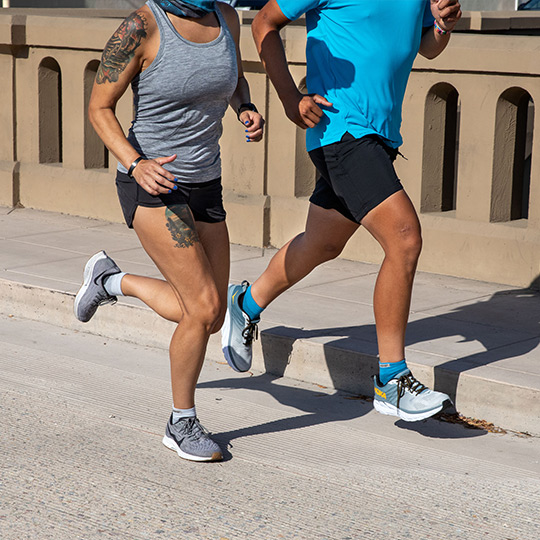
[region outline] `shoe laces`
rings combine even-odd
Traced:
[[[98,307],[103,305],[110,304],[117,304],[117,297],[109,295],[105,289],[104,282],[105,280],[116,272],[112,273],[105,271],[99,275],[94,278],[94,283],[101,286],[106,296],[99,294],[96,299],[96,304]]]
[[[184,425],[182,430],[188,439],[196,441],[202,438],[209,438],[210,433],[199,421],[196,417],[190,417],[188,418],[182,419]]]
[[[242,332],[242,336],[244,340],[244,345],[249,346],[253,341],[258,339],[258,321],[252,321],[249,316],[240,308],[247,318],[248,322]],[[247,280],[244,280],[241,285],[245,291],[241,294],[242,298],[250,284]]]
[[[408,390],[412,393],[417,395],[427,389],[427,387],[418,381],[411,373],[407,374],[402,376],[398,381],[398,395],[400,399],[403,396],[406,390]]]
[[[258,326],[256,322],[249,320],[246,325],[242,332],[242,337],[243,335],[245,345],[250,345],[254,339],[257,340],[259,335],[258,330]]]

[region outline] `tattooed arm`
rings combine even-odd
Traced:
[[[115,32],[105,46],[90,100],[88,112],[91,123],[99,136],[107,147],[127,169],[140,155],[127,140],[115,113],[117,102],[123,95],[134,77],[150,65],[159,47],[159,34],[155,20],[149,8],[145,6],[127,17]],[[163,164],[174,161],[176,155],[140,161],[133,173],[134,178],[145,190],[154,195],[167,192],[174,187],[174,176],[163,168]]]

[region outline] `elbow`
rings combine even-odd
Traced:
[[[251,26],[252,35],[259,53],[267,36],[273,32],[279,33],[281,27],[274,23],[268,16],[264,8],[256,14]]]
[[[92,126],[96,129],[97,121],[97,111],[95,107],[90,104],[87,110],[88,118]]]
[[[252,35],[254,40],[258,47],[259,39],[259,38],[262,32],[262,23],[260,19],[260,11],[255,17],[252,22],[251,27]]]
[[[432,60],[439,56],[439,55],[441,51],[425,50],[420,50],[419,52],[421,56],[429,60]]]

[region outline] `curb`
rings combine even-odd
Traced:
[[[47,323],[75,331],[84,332],[146,346],[167,349],[175,327],[174,323],[161,319],[150,308],[122,303],[102,306],[98,315],[88,323],[80,323],[73,315],[74,294],[0,279],[1,311],[6,314]],[[279,327],[263,328],[254,347],[253,372],[265,372],[351,393],[356,395],[371,396],[373,392],[371,380],[377,368],[377,359],[375,355],[310,340],[295,338],[294,329]],[[412,352],[407,359],[416,376],[428,386],[447,393],[453,398],[457,408],[463,416],[482,419],[504,429],[540,436],[540,389],[509,384],[486,376],[469,372],[462,373],[417,362]],[[220,333],[211,336],[207,350],[207,357],[222,362]]]

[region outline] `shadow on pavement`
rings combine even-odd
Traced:
[[[280,403],[305,413],[219,434],[215,437],[223,444],[228,445],[237,438],[303,428],[331,422],[343,421],[363,416],[372,409],[371,400],[372,390],[371,375],[377,371],[375,325],[340,327],[308,331],[296,328],[274,327],[271,335],[263,332],[261,336],[266,374],[248,378],[237,377],[200,384],[202,388],[245,388],[270,395]],[[537,348],[540,342],[540,275],[526,288],[498,292],[485,301],[459,307],[448,313],[413,321],[408,326],[406,345],[410,345],[457,335],[463,336],[462,342],[476,341],[487,350],[444,362],[434,368],[435,379],[434,388],[449,394],[454,401],[460,374],[476,367],[525,354]],[[282,385],[277,381],[284,376],[296,340],[329,337],[324,346],[326,364],[334,387],[360,396],[348,395],[342,391],[330,394]],[[427,437],[448,439],[476,437],[488,433],[485,429],[465,425],[461,423],[444,422],[435,418],[413,423],[396,420],[396,427],[413,431]],[[501,341],[498,328],[504,327],[506,332],[515,333],[516,340]],[[359,362],[359,355],[365,357]]]
[[[410,347],[420,343],[455,336],[462,336],[461,343],[479,342],[485,350],[443,362],[434,367],[434,389],[447,393],[454,401],[461,373],[502,360],[524,355],[539,347],[540,340],[540,276],[527,288],[497,292],[487,300],[460,306],[447,313],[412,321],[407,326],[406,346]],[[277,375],[283,375],[296,339],[326,338],[324,346],[326,364],[335,388],[372,395],[371,376],[377,372],[375,324],[368,325],[308,330],[283,327],[271,328],[272,336],[265,339],[283,342],[272,346],[272,354],[281,347],[284,351],[275,358],[269,358],[265,355],[268,371]],[[459,356],[459,344],[453,352]]]
[[[262,392],[271,396],[279,403],[305,414],[294,415],[231,431],[213,434],[214,439],[224,448],[234,448],[233,441],[240,438],[285,431],[290,431],[333,422],[338,422],[355,419],[372,411],[372,399],[362,396],[355,396],[339,391],[330,394],[298,387],[279,384],[280,377],[268,373],[249,377],[239,375],[231,378],[200,383],[197,388],[246,389],[256,392]],[[485,435],[487,431],[480,429],[468,429],[462,425],[441,422],[435,419],[430,419],[419,422],[409,423],[396,419],[396,425],[417,431],[423,435],[435,438],[454,439],[470,438]],[[223,456],[225,460],[233,458],[228,449]]]

